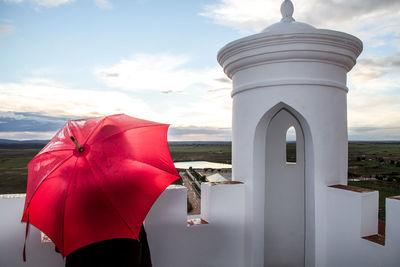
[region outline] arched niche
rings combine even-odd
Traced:
[[[315,266],[315,208],[313,158],[313,145],[311,132],[307,122],[303,116],[290,106],[281,102],[266,112],[257,125],[254,140],[254,163],[253,167],[254,175],[254,189],[252,198],[254,219],[254,232],[259,234],[252,236],[253,244],[263,244],[259,247],[252,247],[255,251],[254,256],[263,258],[264,266]],[[287,164],[286,159],[286,134],[290,126],[294,126],[296,133],[296,164]],[[294,252],[297,256],[295,260],[291,262],[286,261],[290,258]]]
[[[284,108],[277,112],[268,125],[266,137],[265,188],[264,213],[264,266],[294,266],[299,267],[304,266],[305,262],[305,175],[304,138],[302,128],[296,118]],[[296,162],[287,162],[287,138],[288,130],[293,126],[296,133]],[[287,255],[290,250],[290,256]]]

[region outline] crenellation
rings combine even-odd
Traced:
[[[209,266],[210,256],[215,262],[216,266],[243,266],[244,222],[244,183],[221,183],[217,185],[212,183],[201,183],[201,214],[196,218],[187,220],[186,209],[186,188],[169,189],[165,191],[156,202],[146,218],[145,225],[148,233],[149,243],[151,248],[155,266]],[[170,244],[171,240],[177,240],[172,247]]]

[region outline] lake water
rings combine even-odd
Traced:
[[[186,162],[174,162],[175,167],[178,168],[184,169],[188,169],[189,167],[202,169],[207,168],[219,169],[226,168],[232,168],[232,165],[229,164],[217,163],[205,161],[190,161]]]

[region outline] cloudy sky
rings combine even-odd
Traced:
[[[0,138],[15,139],[49,139],[66,120],[119,113],[124,113],[137,117],[172,124],[169,134],[169,140],[230,140],[231,114],[231,84],[216,61],[216,53],[225,44],[236,39],[259,32],[264,28],[280,20],[280,0],[130,0],[0,0]],[[344,31],[359,37],[364,42],[364,50],[356,66],[349,75],[348,113],[349,137],[354,140],[400,140],[400,0],[293,0],[296,20],[311,24],[316,27]]]

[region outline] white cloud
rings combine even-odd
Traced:
[[[400,138],[400,127],[395,126],[393,127],[350,127],[349,130],[349,139],[352,140],[399,140]]]
[[[40,6],[47,7],[55,7],[66,4],[69,4],[75,1],[76,0],[38,0],[34,1]]]
[[[9,111],[5,112],[1,112],[0,110],[0,118],[11,118],[16,120],[20,120],[25,118],[26,117],[20,114],[17,114],[14,112]]]
[[[95,3],[97,7],[101,8],[102,9],[111,9],[112,7],[112,5],[110,1],[108,0],[94,0]]]
[[[12,25],[6,24],[0,24],[0,40],[5,37],[11,34],[15,29],[16,28]]]
[[[196,74],[192,69],[191,77],[202,77],[184,84],[203,83],[194,89],[179,86],[186,93],[178,94],[164,94],[160,92],[173,85],[173,80],[167,80],[172,83],[166,87],[163,82],[159,91],[150,90],[143,95],[139,94],[134,97],[130,91],[85,90],[67,87],[53,80],[42,78],[34,78],[26,79],[19,83],[0,83],[1,100],[0,111],[31,112],[36,112],[44,115],[69,117],[74,116],[85,116],[85,117],[124,113],[137,117],[172,124],[176,126],[198,125],[204,127],[230,127],[231,115],[230,82],[223,78],[221,70],[216,67]],[[148,83],[156,82],[152,85],[158,85],[158,80],[152,76]],[[129,90],[132,85],[127,84]]]
[[[107,115],[117,113],[125,113],[140,117],[146,118],[152,113],[148,105],[141,100],[119,92],[101,91],[95,91],[80,89],[68,88],[51,80],[43,79],[31,79],[26,80],[21,83],[0,83],[1,100],[0,111],[31,112],[35,112],[46,115],[55,116],[92,116]]]
[[[170,121],[174,126],[178,127],[182,127],[186,126],[195,125],[199,127],[231,127],[231,117],[232,112],[230,103],[230,98],[228,95],[225,102],[229,102],[223,105],[219,104],[223,101],[219,101],[208,100],[205,98],[200,98],[192,102],[184,103],[180,103],[179,100],[174,103],[174,106],[170,106],[166,107],[165,111],[158,114],[164,117],[166,122],[168,117]]]
[[[387,95],[371,94],[365,93],[361,90],[349,91],[348,100],[348,119],[349,127],[375,127],[390,128],[396,126],[400,126],[400,95]]]
[[[370,57],[360,60],[356,66],[351,72],[349,76],[349,86],[350,90],[348,96],[348,104],[349,108],[348,113],[349,128],[366,129],[375,129],[368,133],[381,134],[386,131],[388,133],[393,129],[400,126],[400,78],[398,74],[400,69],[399,62],[399,54],[386,57]]]
[[[206,127],[190,126],[185,127],[170,127],[168,134],[168,141],[205,141],[209,140],[216,141],[227,141],[231,140],[231,128]]]
[[[280,4],[276,1],[252,0],[222,0],[215,4],[206,5],[201,15],[210,18],[216,23],[221,25],[233,27],[240,30],[252,30],[259,31],[268,25],[278,21],[278,17]]]
[[[56,131],[44,132],[31,132],[23,131],[20,131],[16,132],[0,132],[0,139],[20,140],[49,140],[55,135]]]
[[[169,91],[182,91],[193,81],[193,74],[180,67],[189,61],[186,56],[173,56],[160,54],[160,55],[137,54],[130,58],[121,60],[119,63],[109,67],[99,67],[95,69],[95,73],[99,80],[108,86],[125,90],[133,91],[142,90]]]
[[[6,2],[19,3],[20,3],[24,0],[3,0]]]
[[[376,56],[364,57],[358,60],[354,71],[351,75],[356,78],[358,82],[362,82],[366,80],[370,80],[380,78],[388,74],[400,71],[400,52],[396,53],[398,54],[387,56],[382,56],[380,57]]]
[[[112,66],[97,67],[94,72],[99,80],[109,87],[118,88],[129,91],[156,91],[169,93],[170,92],[184,92],[191,88],[217,87],[223,84],[218,78],[225,77],[219,67],[197,70],[193,70],[186,67],[190,60],[188,56],[181,55],[161,54],[134,54],[131,58],[122,60],[118,63]]]
[[[327,0],[323,1],[317,0],[297,0],[292,2],[294,3],[294,18],[298,21],[309,23],[319,28],[331,28],[338,29],[352,33],[363,33],[363,37],[372,37],[370,28],[373,24],[374,33],[384,34],[390,32],[400,32],[400,17],[399,19],[400,2],[396,0],[379,1],[371,0]],[[280,10],[281,0],[221,0],[217,2],[218,3],[206,5],[203,12],[200,15],[210,18],[214,23],[235,28],[242,31],[252,31],[258,32],[270,25],[281,20]]]
[[[29,0],[31,1],[37,5],[41,7],[56,7],[62,5],[69,4],[76,1],[77,0]],[[112,3],[108,0],[93,0],[95,4],[98,8],[105,9],[111,9],[112,7]],[[16,3],[18,4],[24,2],[29,2],[26,0],[3,0],[3,1],[12,3]]]
[[[55,7],[66,4],[69,4],[75,1],[76,0],[31,0],[37,5],[43,7]],[[4,0],[5,2],[20,3],[24,2],[24,0]]]
[[[94,72],[97,78],[107,86],[114,87],[110,90],[106,89],[94,91],[67,87],[53,80],[47,79],[39,75],[22,81],[18,83],[0,83],[1,102],[0,111],[32,112],[55,117],[87,117],[123,113],[141,118],[170,124],[174,127],[186,127],[193,125],[207,129],[229,129],[231,125],[231,81],[225,77],[220,67],[193,69],[185,67],[189,60],[187,56],[156,54],[151,55],[141,54],[119,62],[109,67],[98,67]],[[220,130],[209,134],[201,131],[188,133],[173,137],[187,140],[222,140],[230,134],[225,130]]]
[[[151,97],[161,97],[160,93],[165,93],[162,101],[154,102],[153,108],[158,115],[177,126],[193,125],[195,123],[199,126],[224,127],[230,127],[231,117],[231,100],[230,96],[231,84],[230,80],[228,80],[220,67],[197,69],[191,69],[185,66],[190,62],[189,56],[165,54],[137,54],[128,59],[121,60],[120,62],[112,66],[97,67],[94,72],[97,78],[107,86],[124,90],[129,92],[150,94],[145,101],[148,103],[152,102]]]

